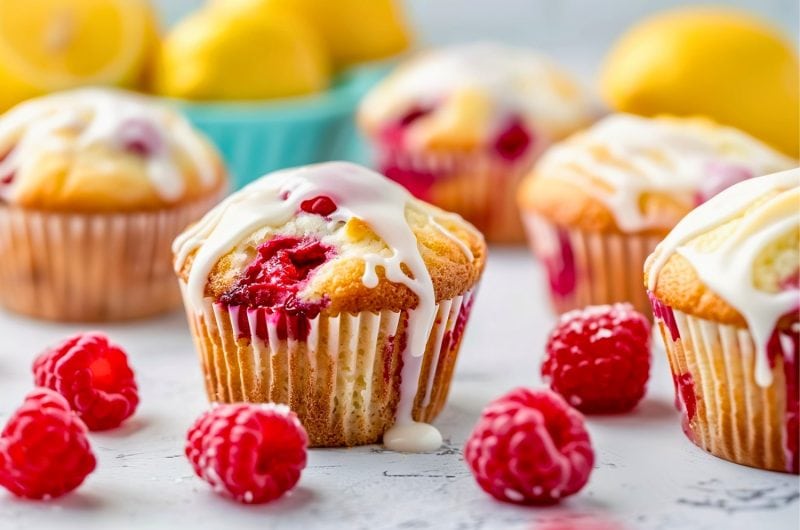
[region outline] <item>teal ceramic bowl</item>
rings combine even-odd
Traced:
[[[273,170],[329,160],[347,160],[363,163],[366,157],[364,144],[360,138],[355,123],[355,110],[361,98],[389,69],[387,63],[356,68],[341,75],[329,90],[323,93],[305,97],[257,102],[193,102],[177,101],[177,105],[197,128],[205,133],[218,147],[225,159],[232,178],[233,186],[237,189]]]

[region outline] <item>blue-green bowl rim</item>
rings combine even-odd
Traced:
[[[270,100],[252,101],[195,101],[172,98],[162,98],[184,111],[193,119],[212,119],[222,121],[262,121],[266,118],[295,120],[299,118],[318,119],[323,115],[339,115],[351,113],[358,100],[369,87],[386,72],[390,65],[382,63],[349,69],[338,75],[329,89],[321,93],[309,95]]]

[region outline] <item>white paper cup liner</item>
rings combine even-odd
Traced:
[[[312,446],[352,446],[378,442],[386,430],[393,425],[399,394],[403,346],[406,320],[404,313],[391,311],[347,313],[331,316],[322,314],[309,321],[307,337],[299,340],[278,323],[279,314],[239,307],[226,307],[208,298],[198,313],[185,296],[188,317],[202,365],[208,395],[211,402],[273,402],[287,404],[298,416],[307,430]],[[445,404],[463,331],[470,312],[474,290],[439,303],[435,322],[431,330],[423,360],[413,413],[415,421],[432,422]],[[240,311],[247,311],[244,330]],[[290,318],[289,329],[297,330]]]
[[[552,304],[557,314],[591,305],[625,302],[631,303],[637,310],[650,317],[650,307],[643,281],[643,266],[647,257],[661,240],[661,236],[630,234],[607,234],[560,227],[535,214],[525,212],[524,219],[530,245],[545,270]]]
[[[0,304],[12,311],[33,317],[61,321],[112,321],[150,316],[176,307],[181,299],[174,283],[171,247],[172,241],[187,225],[201,217],[217,201],[215,197],[159,211],[135,213],[99,213],[93,214],[45,212],[4,205],[0,209]]]
[[[684,432],[695,444],[718,457],[749,466],[771,470],[797,472],[796,452],[790,449],[792,442],[797,448],[797,395],[793,406],[787,387],[793,369],[796,394],[797,346],[782,345],[782,355],[776,355],[771,386],[762,387],[755,382],[755,344],[747,329],[701,319],[667,307],[655,300],[658,326],[666,348],[676,389],[676,403],[682,415]],[[794,423],[788,421],[793,413]]]

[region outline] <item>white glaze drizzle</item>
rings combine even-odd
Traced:
[[[584,123],[593,112],[593,104],[587,94],[575,84],[573,94],[568,94],[552,84],[555,76],[566,77],[566,73],[558,71],[550,59],[530,49],[489,42],[474,42],[467,44],[459,44],[424,52],[403,65],[366,96],[363,102],[362,111],[382,123],[399,118],[412,108],[429,105],[446,104],[447,97],[462,89],[474,89],[485,95],[493,106],[492,121],[485,133],[490,137],[509,115],[520,115],[532,125],[574,130],[576,124]]]
[[[654,291],[657,285],[659,271],[673,254],[677,252],[688,260],[702,282],[739,312],[746,321],[756,346],[756,382],[763,387],[771,384],[772,374],[767,353],[768,342],[780,317],[797,307],[800,290],[790,289],[775,293],[766,292],[756,288],[753,282],[753,269],[757,256],[768,244],[795,227],[800,226],[800,169],[794,169],[744,181],[720,193],[688,214],[657,247],[645,264],[649,290]],[[741,215],[759,199],[777,193],[746,213],[733,233],[718,247],[711,251],[704,251],[690,246],[691,240]]]
[[[329,196],[338,207],[328,218],[331,230],[355,217],[364,220],[392,251],[390,255],[371,253],[363,256],[365,267],[362,281],[366,287],[376,287],[379,280],[377,269],[381,267],[387,280],[406,286],[417,295],[418,305],[408,312],[402,381],[395,425],[384,434],[384,443],[388,448],[400,451],[428,451],[437,449],[442,443],[441,436],[433,426],[412,421],[413,402],[418,389],[421,365],[429,334],[436,316],[436,303],[432,279],[421,255],[417,240],[406,218],[406,206],[420,202],[400,186],[374,172],[350,163],[333,162],[274,172],[256,181],[229,197],[174,241],[173,248],[176,258],[175,268],[181,271],[192,252],[196,252],[188,275],[187,288],[190,301],[196,311],[202,310],[208,277],[218,260],[252,234],[265,227],[279,228],[296,215],[303,201],[319,196]],[[440,224],[438,229],[454,241],[459,240]],[[405,265],[411,274],[407,275],[400,266]]]
[[[660,118],[651,119],[625,114],[617,114],[605,118],[587,130],[572,137],[548,150],[537,165],[536,174],[544,178],[563,178],[576,183],[606,204],[621,229],[628,232],[664,227],[664,221],[657,216],[645,216],[640,207],[640,198],[647,193],[663,193],[679,199],[690,207],[694,203],[695,195],[709,174],[709,165],[720,162],[744,169],[757,176],[794,167],[796,163],[746,134],[730,127],[712,126],[696,119]],[[595,179],[605,184],[598,187]]]
[[[146,173],[157,193],[166,201],[180,200],[186,188],[185,176],[176,163],[175,155],[178,150],[189,159],[202,185],[209,188],[218,182],[215,168],[218,163],[211,155],[209,148],[181,115],[153,99],[142,95],[109,88],[85,88],[55,94],[28,101],[19,105],[0,117],[0,146],[10,146],[12,150],[4,160],[0,161],[0,176],[16,172],[18,181],[43,157],[50,153],[64,151],[74,144],[74,149],[84,149],[100,143],[120,150],[123,135],[131,124],[152,129],[157,136],[152,151],[145,156]],[[0,186],[0,198],[13,202],[14,181],[10,186]],[[76,132],[76,139],[68,141],[61,135],[66,129]]]

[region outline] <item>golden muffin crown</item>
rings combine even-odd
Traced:
[[[175,268],[185,285],[194,308],[201,308],[207,298],[229,305],[279,307],[312,305],[329,314],[352,312],[409,309],[462,295],[476,284],[483,269],[487,250],[482,235],[463,219],[413,198],[405,189],[378,174],[356,165],[339,161],[274,172],[262,178],[229,197],[174,242]]]
[[[788,325],[800,319],[800,195],[800,168],[743,181],[727,189],[689,213],[667,236],[645,263],[645,281],[652,294],[667,306],[702,319],[749,328],[757,347],[765,360],[767,345],[777,326]],[[762,362],[759,373],[768,378],[769,365]]]
[[[667,117],[647,118],[617,113],[602,120],[587,130],[576,134],[555,146],[546,153],[523,183],[519,193],[519,202],[524,209],[538,212],[557,224],[601,232],[662,233],[673,226],[694,207],[735,182],[796,166],[797,162],[781,154],[737,129],[718,125],[706,119]]]
[[[119,90],[94,88],[64,92],[28,101],[19,105],[0,117],[0,201],[28,208],[74,212],[135,211],[156,209],[202,197],[218,190],[224,185],[225,177],[221,159],[211,144],[178,113],[148,97]]]
[[[553,64],[549,59],[531,50],[492,43],[473,43],[424,52],[401,66],[367,95],[359,109],[359,124],[371,135],[377,134],[389,125],[403,121],[416,113],[425,113],[408,126],[408,139],[411,148],[473,149],[486,143],[512,120],[521,120],[526,127],[547,140],[558,139],[590,123],[593,114],[592,105],[587,95],[571,77]]]

